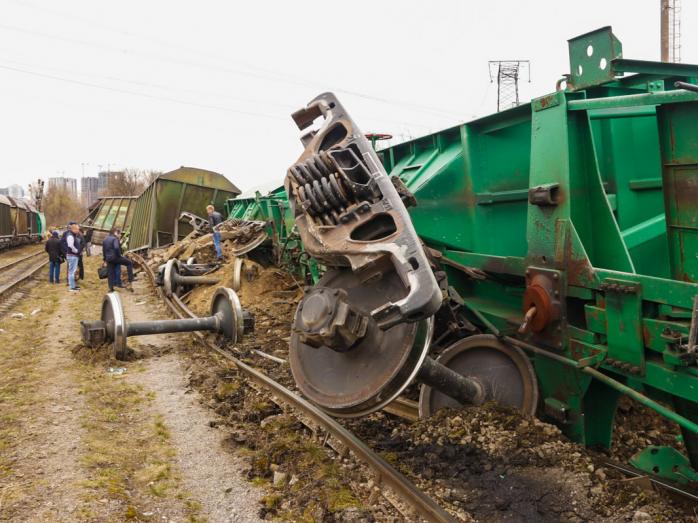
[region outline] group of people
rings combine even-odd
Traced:
[[[60,284],[60,267],[65,261],[67,266],[67,282],[72,293],[81,290],[76,281],[84,280],[84,274],[83,255],[91,256],[91,244],[92,230],[88,229],[84,234],[77,222],[71,221],[63,232],[57,229],[51,231],[45,245],[45,250],[49,257],[49,283]]]
[[[76,222],[71,221],[63,232],[58,229],[52,230],[44,248],[49,257],[49,283],[60,284],[60,268],[64,261],[67,265],[67,282],[71,293],[81,291],[77,281],[83,281],[85,277],[83,261],[83,255],[91,256],[91,242],[93,231],[90,227],[84,233]],[[121,279],[121,267],[126,266],[129,284],[134,280],[133,263],[122,254],[120,241],[122,232],[117,228],[111,230],[109,234],[102,242],[103,265],[107,270],[107,280],[110,293],[116,288],[126,288]]]
[[[67,280],[70,292],[79,292],[80,288],[76,282],[84,280],[83,255],[91,256],[91,242],[93,231],[89,226],[84,233],[76,222],[71,221],[63,232],[57,229],[52,230],[45,244],[45,249],[49,257],[49,282],[59,284],[60,280],[60,265],[67,261]],[[123,255],[121,248],[121,231],[117,228],[112,228],[102,242],[103,265],[107,270],[107,279],[109,291],[113,292],[115,288],[126,288],[132,290],[130,283],[134,280],[133,263]],[[219,226],[224,220],[222,215],[214,209],[213,205],[208,205],[207,210],[208,218],[213,234],[213,242],[218,259],[223,259]],[[121,270],[122,266],[126,267],[129,286],[124,285],[121,278]]]

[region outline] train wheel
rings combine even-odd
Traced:
[[[355,417],[365,415],[382,408],[398,396],[414,378],[426,357],[432,336],[433,318],[412,323],[401,323],[383,331],[374,328],[356,346],[345,352],[339,352],[325,346],[316,348],[302,343],[295,328],[292,332],[289,355],[289,362],[294,379],[302,394],[329,414],[339,417]],[[397,273],[389,273],[377,281],[362,282],[352,271],[332,269],[324,274],[318,285],[330,289],[342,289],[346,291],[349,303],[367,313],[384,304],[388,300],[394,301],[404,295],[404,287]],[[299,304],[294,325],[300,320],[301,308]]]
[[[106,323],[107,340],[112,342],[113,352],[115,358],[121,360],[125,360],[128,354],[127,339],[124,312],[120,299],[117,293],[111,292],[105,295],[102,303],[101,320]]]
[[[535,415],[538,403],[538,387],[534,370],[528,357],[518,348],[505,344],[492,335],[476,335],[459,340],[444,350],[437,359],[438,362],[462,375],[478,378],[485,385],[486,401],[493,401],[501,405],[515,408],[528,415]],[[428,417],[441,408],[461,408],[461,404],[452,398],[423,384],[420,393],[419,407],[420,417]]]

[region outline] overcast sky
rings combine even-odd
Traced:
[[[219,171],[244,190],[282,177],[301,151],[297,129],[288,115],[324,90],[334,90],[364,132],[387,132],[399,137],[423,135],[496,110],[496,86],[489,81],[488,59],[531,59],[531,83],[521,83],[521,100],[553,91],[556,79],[569,70],[566,39],[611,24],[627,58],[659,60],[659,1],[548,1],[492,0],[488,2],[450,1],[300,1],[257,2],[148,0],[109,2],[93,0],[0,0],[0,187],[16,182],[25,185],[39,177],[95,175],[100,169],[128,167],[169,170],[184,164]],[[698,64],[698,1],[682,1],[682,62]]]

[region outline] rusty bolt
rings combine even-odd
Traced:
[[[614,364],[616,360],[613,358],[606,358],[606,362],[610,365],[612,365]]]
[[[631,373],[635,375],[639,375],[641,372],[641,368],[638,366],[632,366],[630,370]]]
[[[560,279],[559,278],[559,274],[558,273],[554,273],[553,275],[553,279],[556,280]]]

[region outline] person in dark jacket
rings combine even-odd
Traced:
[[[50,237],[45,244],[45,250],[48,254],[49,258],[49,283],[59,283],[60,277],[60,265],[63,260],[63,254],[61,248],[58,231],[53,230]]]
[[[125,287],[120,281],[120,277],[121,265],[125,265],[127,270],[129,286],[134,279],[133,269],[133,265],[132,261],[122,255],[120,243],[121,230],[113,228],[107,237],[102,241],[103,258],[108,268],[108,281],[109,291],[113,293],[114,287],[121,288]]]
[[[83,257],[84,251],[86,244],[85,238],[82,232],[82,229],[79,229],[78,236],[81,243],[83,247],[78,257],[78,262],[77,279],[84,282],[84,270]]]
[[[217,257],[220,261],[223,257],[221,246],[221,235],[220,231],[217,227],[223,222],[223,218],[220,213],[216,211],[213,205],[208,205],[207,210],[209,223],[213,234],[213,241]]]
[[[85,243],[85,253],[88,257],[91,256],[92,238],[93,234],[93,230],[90,226],[86,231],[84,235]]]

